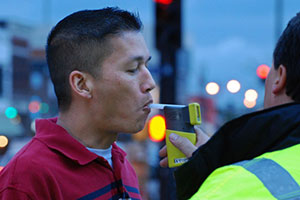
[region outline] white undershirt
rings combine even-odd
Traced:
[[[97,149],[86,147],[88,150],[106,159],[110,165],[112,167],[113,167],[112,160],[112,156],[111,152],[112,146],[108,147],[110,148],[104,149]]]

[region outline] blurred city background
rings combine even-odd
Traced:
[[[58,110],[53,88],[49,75],[45,58],[45,46],[48,33],[55,24],[64,17],[76,11],[86,9],[97,9],[109,6],[115,6],[138,13],[144,25],[144,35],[152,56],[149,68],[157,84],[157,88],[152,92],[156,103],[187,104],[191,102],[197,102],[201,105],[202,123],[201,127],[211,135],[225,122],[246,113],[263,109],[264,87],[264,80],[268,72],[268,68],[272,66],[272,52],[278,38],[288,21],[300,11],[300,0],[162,0],[23,0],[0,1],[0,6],[0,165],[4,167],[15,153],[35,135],[34,120],[38,118],[45,118],[57,116]],[[121,134],[118,141],[127,153],[138,174],[143,200],[175,199],[175,186],[172,174],[172,169],[163,169],[159,167],[159,159],[158,152],[163,144],[164,136],[154,131],[149,137],[149,122],[144,130],[134,135]],[[148,122],[155,117],[158,111],[154,111],[150,114]]]

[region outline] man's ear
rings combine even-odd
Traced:
[[[274,82],[272,87],[272,91],[274,94],[278,94],[282,92],[285,92],[286,82],[287,73],[286,71],[286,67],[282,65],[280,65],[278,69],[275,72],[276,74]]]
[[[71,72],[69,76],[69,81],[72,91],[81,96],[85,98],[91,98],[92,96],[92,86],[91,82],[90,77],[87,73],[81,72],[77,70],[75,70]]]

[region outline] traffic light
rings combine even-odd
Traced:
[[[165,118],[163,116],[159,115],[155,115],[149,120],[148,127],[148,131],[150,140],[154,141],[155,142],[160,142],[164,140],[165,139],[166,131],[166,127]]]
[[[165,50],[166,48],[177,49],[181,47],[181,0],[155,0],[156,28],[156,48],[161,51]]]
[[[259,78],[263,80],[264,80],[266,79],[268,74],[270,70],[270,67],[268,65],[264,64],[260,65],[257,67],[256,73]]]

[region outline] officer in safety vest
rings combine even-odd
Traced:
[[[174,171],[176,183],[177,196],[179,200],[186,199],[232,200],[237,199],[300,199],[300,12],[295,17],[291,19],[278,41],[273,54],[273,64],[265,83],[264,109],[259,111],[244,115],[225,124],[209,139],[201,129],[196,128],[198,142],[195,146],[185,139],[172,133],[169,140],[188,157],[189,161]],[[164,157],[159,164],[163,167],[167,167],[166,156],[166,147],[160,150],[160,156]]]

